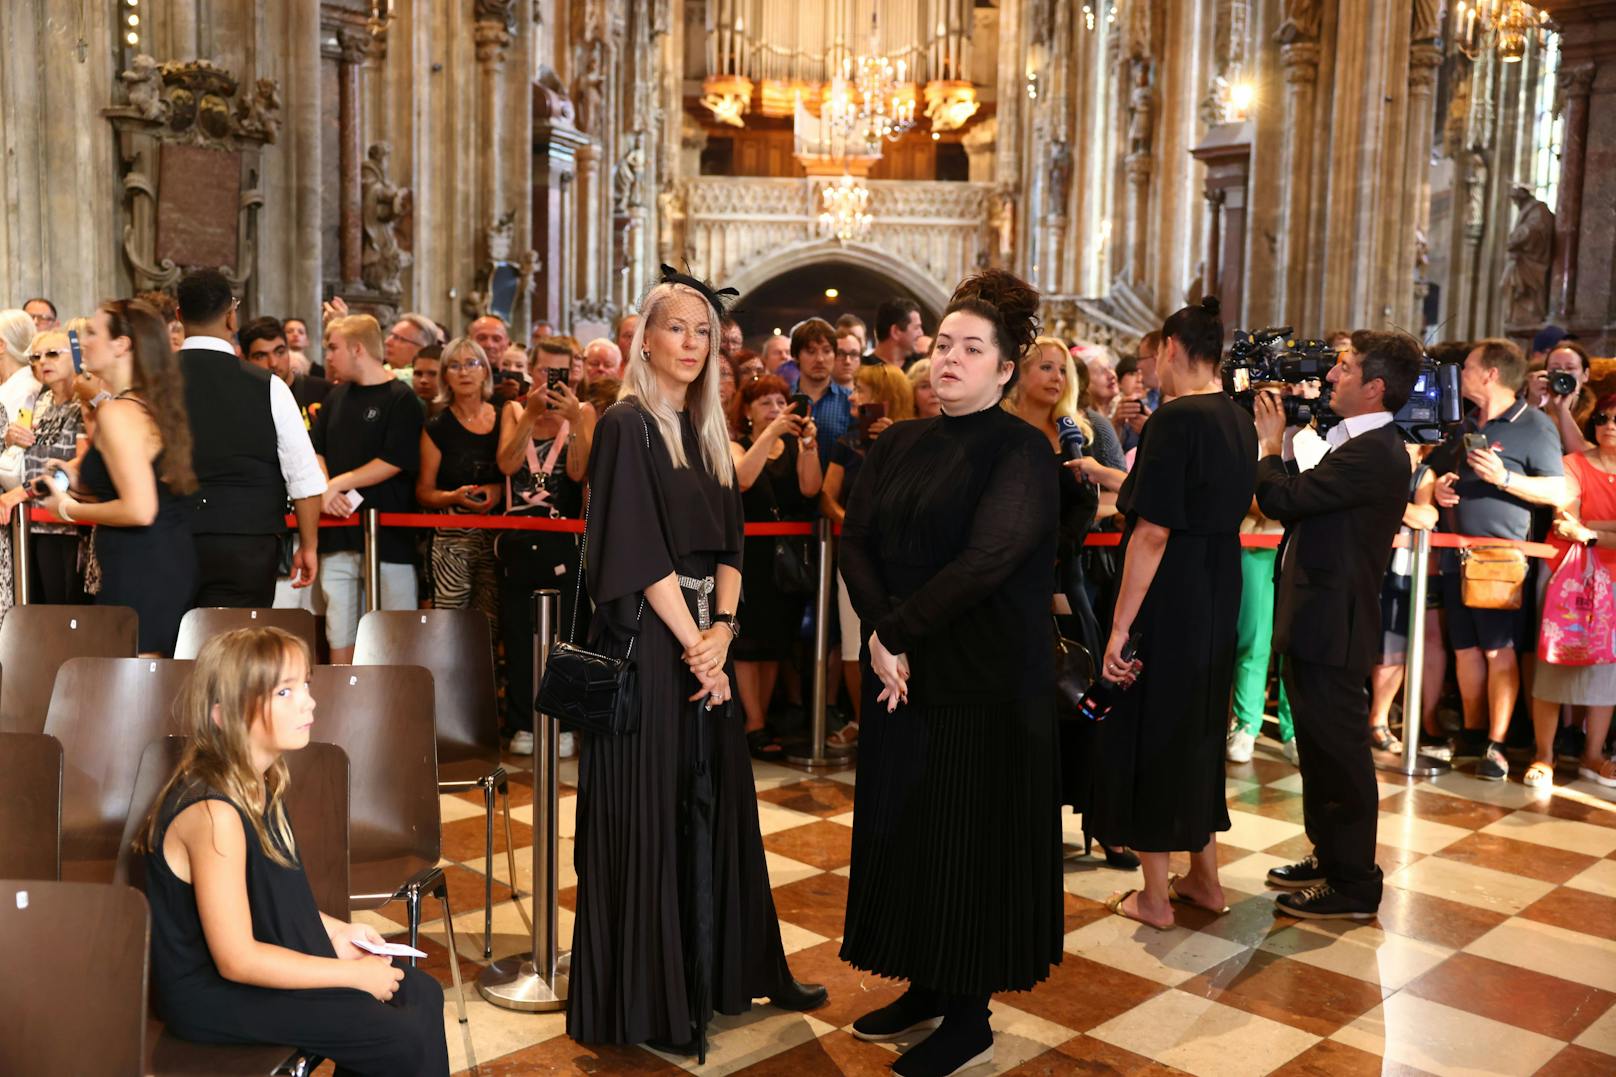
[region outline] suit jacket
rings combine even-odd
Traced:
[[[1368,672],[1380,654],[1382,633],[1380,597],[1393,542],[1400,528],[1408,493],[1411,466],[1398,427],[1391,423],[1357,436],[1327,454],[1317,466],[1304,473],[1273,455],[1258,463],[1256,497],[1263,514],[1286,525],[1280,552],[1274,634],[1275,650],[1304,661]]]

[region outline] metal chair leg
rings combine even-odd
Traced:
[[[419,887],[413,884],[406,887],[404,894],[404,898],[407,908],[407,918],[409,934],[409,945],[413,948],[419,948],[418,943],[421,913],[420,908],[420,901],[421,895]],[[417,959],[413,957],[409,959],[411,967],[415,966]]]
[[[495,790],[492,782],[484,781],[483,786],[485,806],[486,843],[485,848],[485,927],[483,956],[485,960],[492,958],[492,869],[494,854],[494,834]],[[514,890],[514,875],[512,882]]]
[[[446,879],[441,879],[435,894],[441,900],[444,920],[450,969],[455,990],[458,1019],[462,1030],[467,1066],[474,1069],[476,1063],[468,1023],[464,987],[459,967],[457,947]]]
[[[531,936],[532,920],[520,901],[517,879],[512,826],[509,786],[507,781],[498,787],[503,799],[503,808],[507,861],[512,892],[512,901],[527,930],[527,934]]]

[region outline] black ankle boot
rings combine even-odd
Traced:
[[[941,1023],[944,1010],[943,1000],[936,992],[912,985],[899,999],[856,1020],[851,1029],[854,1037],[871,1042],[885,1042],[899,1039],[914,1031],[934,1029]]]
[[[892,1066],[893,1072],[901,1077],[948,1077],[972,1067],[992,1061],[994,1039],[989,1023],[990,1012],[984,1006],[964,1011],[952,1005],[940,1027],[917,1046],[906,1052]]]
[[[791,979],[786,986],[769,997],[770,1003],[781,1009],[798,1012],[810,1011],[824,1004],[828,998],[828,991],[823,985],[802,983]]]

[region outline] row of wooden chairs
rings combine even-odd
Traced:
[[[474,610],[374,611],[361,618],[354,656],[355,666],[412,665],[431,670],[440,790],[447,793],[476,789],[483,794],[485,821],[485,958],[491,957],[495,798],[502,795],[508,871],[515,880],[508,774],[501,765],[491,632],[485,614]],[[75,657],[134,657],[138,629],[134,611],[123,607],[30,605],[12,608],[0,623],[0,732],[41,732],[50,724],[51,701],[62,664]],[[181,623],[175,661],[193,658],[207,639],[235,628],[260,625],[279,627],[305,640],[314,654],[316,619],[306,610],[200,608],[189,611]],[[127,691],[144,690],[173,700],[178,687],[144,680],[131,667],[116,686],[75,683],[62,697],[78,707],[79,692],[98,693],[103,705],[117,705]],[[111,841],[101,841],[102,859],[112,856]],[[107,790],[115,805],[127,789]]]

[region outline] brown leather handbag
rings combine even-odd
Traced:
[[[1463,604],[1471,609],[1518,610],[1522,605],[1525,579],[1528,573],[1528,559],[1522,551],[1512,546],[1475,546],[1461,550],[1461,595]]]

